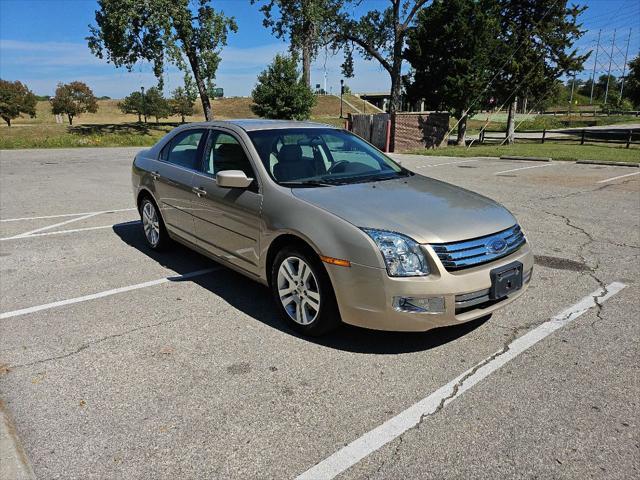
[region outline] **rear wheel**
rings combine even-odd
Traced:
[[[320,336],[336,328],[340,323],[340,318],[334,293],[327,273],[318,258],[297,248],[287,247],[278,253],[273,263],[271,275],[271,287],[273,296],[282,317],[291,328],[305,335],[314,336]]]
[[[145,197],[140,204],[140,212],[144,234],[148,245],[155,250],[161,250],[167,247],[170,242],[170,240],[163,221],[156,205],[150,198]]]

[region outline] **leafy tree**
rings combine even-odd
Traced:
[[[126,114],[138,114],[138,122],[142,122],[142,116],[144,116],[145,124],[147,119],[147,113],[145,110],[145,100],[142,92],[138,91],[134,91],[120,102],[118,104],[119,109]]]
[[[98,108],[97,100],[92,91],[85,83],[79,81],[75,81],[68,84],[59,83],[54,97],[50,100],[53,114],[66,114],[71,126],[74,117],[87,112],[93,113],[97,112]]]
[[[252,93],[253,100],[252,111],[259,116],[267,118],[280,119],[290,119],[303,120],[309,118],[311,110],[315,103],[316,99],[313,93],[306,83],[299,76],[296,59],[290,56],[276,55],[272,64],[258,76],[258,82]]]
[[[130,72],[139,60],[152,62],[154,72],[161,86],[165,63],[172,63],[184,72],[192,74],[199,93],[206,120],[212,120],[211,103],[206,89],[213,83],[220,60],[220,51],[226,44],[228,33],[237,31],[237,26],[234,19],[216,11],[210,6],[211,0],[155,0],[151,1],[119,0],[99,0],[95,16],[96,26],[90,26],[91,35],[87,38],[90,49],[99,58],[105,57],[117,67],[125,66]]]
[[[498,97],[503,102],[509,102],[507,136],[506,143],[514,143],[515,115],[518,97],[543,99],[549,90],[555,87],[555,81],[564,74],[583,70],[582,66],[589,55],[578,55],[576,50],[572,48],[576,40],[580,38],[584,32],[579,28],[578,17],[587,7],[567,6],[567,0],[496,0],[500,9],[501,32],[499,42],[512,48],[500,48],[494,53],[499,67],[494,85]]]
[[[435,0],[432,4],[419,12],[414,27],[409,31],[405,56],[413,68],[412,79],[407,87],[407,94],[409,98],[417,100],[424,99],[430,109],[449,109],[455,117],[459,119],[458,127],[457,145],[464,145],[468,117],[473,116],[483,105],[482,99],[488,97],[487,86],[491,79],[494,62],[493,57],[495,49],[499,48],[496,42],[499,30],[499,24],[494,6],[495,2],[491,0],[470,1],[466,0]]]
[[[6,122],[8,126],[11,126],[11,120],[18,117],[22,114],[27,114],[32,118],[36,116],[36,110],[37,98],[28,88],[28,87],[19,81],[12,82],[0,79],[0,117]]]
[[[389,6],[383,10],[373,9],[358,19],[354,18],[352,14],[345,12],[341,14],[341,27],[334,41],[343,44],[346,57],[344,67],[353,67],[351,54],[354,47],[361,52],[366,59],[375,59],[389,74],[391,81],[389,112],[394,113],[401,109],[401,103],[403,51],[407,32],[417,13],[429,0],[388,0]]]
[[[185,124],[185,117],[190,116],[194,114],[194,99],[190,96],[185,88],[181,87],[177,87],[172,93],[172,97],[169,101],[172,116],[173,115],[177,115],[181,116],[181,122]]]
[[[317,54],[319,48],[326,43],[328,39],[335,30],[335,26],[339,16],[339,12],[344,0],[251,0],[252,4],[264,1],[260,9],[264,16],[263,23],[265,27],[270,28],[275,36],[280,39],[288,37],[292,53],[298,51],[302,52],[303,78],[306,84],[311,88],[311,81],[310,77],[311,63]]]
[[[171,113],[171,108],[169,102],[164,97],[161,90],[157,87],[152,87],[146,92],[144,100],[145,100],[145,110],[147,115],[155,117],[157,123],[159,123],[159,119],[168,117]]]
[[[629,62],[629,72],[626,78],[623,90],[623,97],[629,100],[635,108],[640,108],[640,54]]]

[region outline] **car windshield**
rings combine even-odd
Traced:
[[[266,169],[274,180],[281,185],[304,187],[312,187],[385,180],[413,174],[404,169],[357,136],[342,130],[326,128],[303,128],[301,129],[280,129],[251,131],[249,135],[257,150]]]

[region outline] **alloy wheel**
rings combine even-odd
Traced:
[[[277,282],[278,294],[283,307],[292,320],[301,325],[308,325],[315,321],[319,314],[321,301],[317,280],[310,266],[300,258],[292,256],[285,259],[281,264],[278,271]]]
[[[158,245],[160,238],[160,225],[158,215],[155,207],[149,200],[144,203],[142,214],[142,221],[145,235],[149,243],[154,247]]]

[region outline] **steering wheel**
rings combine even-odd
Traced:
[[[349,164],[350,162],[346,160],[340,160],[335,163],[331,165],[331,166],[327,171],[328,174],[331,174],[335,172],[336,168],[340,166],[341,165]]]

